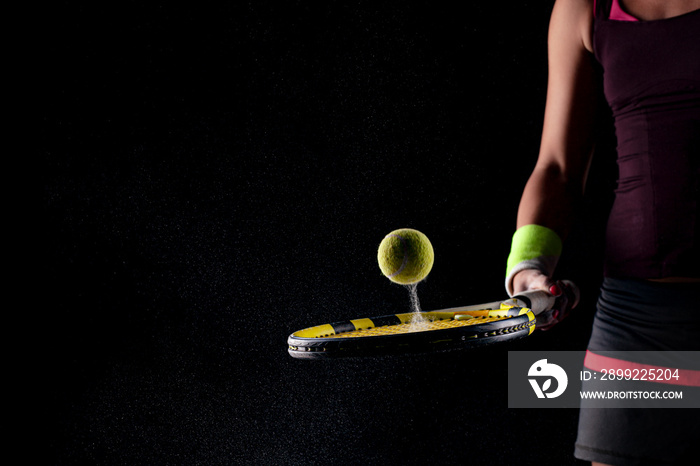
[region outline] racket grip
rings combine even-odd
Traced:
[[[532,291],[527,291],[520,293],[512,298],[512,301],[517,305],[521,307],[526,307],[532,310],[535,315],[537,315],[553,308],[556,300],[556,297],[542,290],[534,290]]]
[[[535,315],[553,309],[557,303],[558,298],[542,290],[534,290],[520,293],[512,298],[518,305],[530,308]],[[566,286],[564,291],[567,295],[569,307],[572,308],[576,307],[580,298],[580,293],[577,286],[573,282],[567,281],[562,281]]]

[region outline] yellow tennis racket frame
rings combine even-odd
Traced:
[[[489,344],[528,336],[535,328],[535,316],[530,308],[520,306],[513,302],[503,302],[498,309],[483,309],[461,308],[415,313],[406,313],[350,320],[306,328],[293,333],[288,337],[288,350],[290,355],[297,358],[312,359],[348,356],[375,355],[387,353],[444,350]]]

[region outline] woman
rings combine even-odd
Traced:
[[[617,351],[700,350],[700,311],[695,303],[700,276],[700,0],[557,0],[551,18],[549,36],[549,77],[545,115],[539,157],[521,199],[505,284],[510,294],[539,288],[559,296],[567,285],[552,278],[562,244],[573,223],[574,212],[581,199],[593,150],[597,95],[603,91],[614,116],[620,174],[615,199],[607,226],[604,278],[588,351]],[[596,464],[683,464],[693,442],[698,442],[697,421],[682,409],[582,409],[575,455]]]

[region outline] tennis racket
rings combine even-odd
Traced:
[[[543,291],[524,292],[508,300],[469,306],[432,311],[387,315],[325,324],[296,331],[288,337],[288,352],[293,358],[308,359],[372,356],[417,352],[445,351],[463,348],[470,348],[502,343],[529,336],[535,330],[537,317],[559,307],[574,308],[578,301],[578,290],[572,282],[562,282],[567,284],[563,296],[557,298]]]

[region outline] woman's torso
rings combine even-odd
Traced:
[[[615,200],[609,219],[606,236],[606,276],[651,279],[676,279],[680,277],[700,277],[697,265],[700,260],[700,10],[684,11],[693,2],[668,2],[664,4],[648,0],[620,4],[615,0],[597,0],[594,23],[593,44],[595,55],[602,66],[605,95],[613,113],[618,144],[619,177]],[[644,18],[661,18],[642,21],[632,15],[632,10]]]

